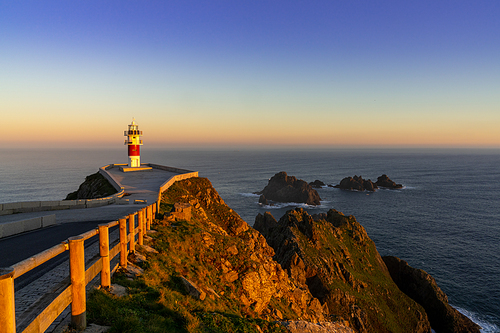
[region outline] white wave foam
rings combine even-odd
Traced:
[[[295,203],[291,202],[285,203],[274,202],[270,205],[261,205],[262,208],[269,209],[282,209],[288,207],[295,207],[307,209],[316,209],[323,208],[322,205],[317,206],[313,205],[310,205],[302,203]]]
[[[239,193],[239,195],[246,197],[260,197],[260,195],[253,193]]]
[[[334,190],[338,188],[336,188],[331,186],[325,185],[326,186],[321,186],[321,188],[319,189],[324,190]]]
[[[486,321],[477,314],[475,313],[462,308],[457,307],[452,305],[454,308],[467,317],[482,328],[481,331],[483,333],[498,333],[500,332],[500,328],[496,325],[490,323]]]

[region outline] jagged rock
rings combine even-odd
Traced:
[[[444,333],[471,333],[480,332],[480,327],[474,323],[468,318],[449,305],[447,295],[438,287],[434,278],[425,271],[409,266],[407,262],[392,256],[384,256],[383,259],[394,281],[403,292],[423,306],[427,313],[432,326],[437,332]]]
[[[380,187],[395,189],[399,189],[403,187],[403,185],[402,184],[398,184],[391,180],[387,175],[383,174],[383,175],[378,177],[376,183],[377,186]]]
[[[127,296],[128,294],[128,293],[127,289],[123,286],[116,284],[112,284],[110,288],[109,287],[109,292],[114,295],[120,297]]]
[[[206,298],[206,293],[202,290],[194,283],[187,279],[181,276],[181,281],[182,281],[185,288],[189,295],[193,297],[202,301]]]
[[[126,276],[132,279],[136,278],[138,276],[143,274],[144,272],[145,271],[141,268],[136,266],[131,262],[129,261],[125,272]]]
[[[146,257],[143,255],[137,252],[128,255],[127,259],[131,262],[135,264],[139,264],[144,262],[147,261]],[[140,246],[139,244],[138,247]]]
[[[347,177],[341,180],[340,184],[339,184],[335,186],[334,187],[346,190],[352,190],[363,191],[365,190],[370,191],[374,191],[378,188],[376,183],[373,183],[370,179],[366,180],[361,177],[362,176],[356,176],[356,175],[353,177]]]
[[[355,331],[343,323],[339,322],[323,322],[313,323],[305,321],[285,321],[280,323],[286,327],[289,332],[294,333],[355,333]]]
[[[144,244],[145,245],[138,245],[139,249],[140,249],[148,253],[157,253],[159,252],[155,249],[149,246]]]
[[[112,328],[108,326],[103,326],[91,323],[82,333],[103,333],[107,332]]]
[[[87,176],[85,180],[79,187],[77,191],[68,194],[65,200],[93,199],[105,197],[115,194],[117,191],[106,178],[98,172],[97,173]]]
[[[265,196],[262,194],[261,196],[260,194],[259,200],[259,204],[265,205],[269,205],[269,203]]]
[[[254,229],[258,230],[264,235],[270,233],[269,229],[278,226],[278,224],[276,220],[272,215],[270,212],[265,212],[263,216],[260,212],[256,217],[255,222],[253,226]]]
[[[300,290],[308,290],[330,316],[346,320],[355,332],[411,332],[430,333],[430,325],[423,308],[400,291],[391,278],[383,261],[365,230],[352,216],[346,216],[332,209],[325,214],[317,214],[314,219],[302,208],[289,211],[277,221],[269,214],[258,214],[254,227],[261,232],[275,251],[274,259],[285,269],[291,279],[300,287],[295,298],[300,299]]]
[[[279,202],[284,202],[305,203],[311,205],[320,205],[320,197],[316,190],[313,189],[308,183],[293,176],[288,176],[287,173],[282,171],[274,175],[269,181],[267,186],[262,191],[257,193],[263,195],[268,200]]]
[[[326,184],[319,180],[315,180],[314,182],[310,182],[309,185],[310,185],[314,188],[321,188],[326,185]]]
[[[164,214],[162,220],[165,222],[171,222],[183,220],[190,220],[192,216],[192,207],[190,203],[182,203],[178,202],[180,203],[174,203],[174,204],[170,212]]]

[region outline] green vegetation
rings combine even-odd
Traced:
[[[119,270],[113,277],[113,283],[127,287],[129,296],[118,297],[102,290],[94,290],[89,295],[87,305],[89,322],[113,327],[110,332],[251,332],[288,332],[283,326],[270,319],[261,318],[249,307],[242,306],[240,299],[243,291],[241,281],[237,280],[229,282],[224,276],[223,262],[240,274],[251,269],[252,261],[245,256],[235,256],[234,253],[245,251],[245,242],[239,238],[230,236],[219,225],[220,213],[228,218],[232,211],[226,206],[218,202],[218,195],[207,197],[216,210],[196,208],[190,221],[183,220],[172,222],[157,220],[153,227],[158,231],[150,236],[154,238],[148,243],[160,253],[145,253],[148,260],[138,265],[144,269],[144,273],[133,280],[127,278],[125,273]],[[195,205],[200,206],[183,186],[176,183],[164,194],[158,216],[170,211],[175,202],[190,201]],[[206,291],[206,297],[202,300],[189,294],[184,285],[182,277],[192,281],[202,290]],[[198,186],[205,187],[207,182],[203,182]],[[207,203],[202,203],[205,208]]]

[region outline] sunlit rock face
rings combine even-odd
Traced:
[[[174,183],[162,196],[161,210],[157,215],[158,232],[155,237],[157,241],[169,246],[163,258],[169,268],[196,286],[196,297],[206,294],[205,302],[215,301],[220,306],[226,306],[231,311],[246,316],[271,320],[296,320],[300,319],[315,322],[328,320],[326,308],[311,293],[307,287],[296,283],[273,258],[274,252],[260,232],[250,227],[239,215],[226,205],[209,181],[204,178],[192,178]],[[191,211],[189,216],[170,218],[176,207],[189,206]]]

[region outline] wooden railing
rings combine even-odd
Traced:
[[[180,169],[174,169],[181,173],[169,178],[159,189],[158,201],[118,220],[105,224],[101,224],[97,228],[69,239],[61,244],[57,245],[7,268],[0,268],[0,333],[11,333],[20,332],[27,333],[36,332],[43,333],[65,309],[71,304],[71,321],[73,326],[79,328],[86,328],[86,286],[101,272],[100,282],[101,288],[109,288],[111,284],[111,275],[118,267],[127,268],[127,254],[135,252],[136,238],[139,245],[143,245],[144,236],[150,228],[155,215],[158,211],[162,193],[172,185],[175,181],[198,176],[198,172]],[[16,325],[14,283],[14,279],[69,250],[70,272],[70,281],[59,288],[59,294],[46,306],[41,306],[36,317],[30,313],[26,315],[22,314]],[[99,235],[99,259],[94,262],[85,270],[85,254],[84,241]],[[119,242],[110,249],[109,228],[119,225]],[[119,262],[111,268],[111,261],[120,253]],[[169,168],[153,164],[153,167],[167,169]]]
[[[86,286],[100,273],[100,284],[102,288],[109,288],[111,284],[111,274],[119,267],[127,268],[127,254],[135,252],[135,240],[142,246],[144,236],[151,226],[154,216],[158,209],[158,202],[155,203],[116,221],[100,225],[96,228],[85,233],[70,238],[66,241],[36,255],[7,268],[0,268],[0,333],[31,332],[44,332],[61,313],[71,304],[71,321],[73,326],[80,328],[86,328]],[[70,272],[70,282],[62,290],[57,297],[34,318],[21,316],[16,326],[15,309],[14,280],[29,271],[69,250]],[[85,254],[84,241],[99,235],[99,259],[85,270]],[[119,225],[119,242],[110,249],[109,228]],[[112,268],[110,262],[120,253],[119,262]]]
[[[18,331],[23,333],[44,332],[65,309],[71,304],[71,321],[73,326],[80,328],[86,328],[86,287],[100,272],[101,276],[100,284],[102,288],[109,288],[111,284],[111,274],[119,267],[127,268],[127,254],[135,252],[136,238],[139,245],[143,245],[144,236],[150,227],[156,213],[159,209],[161,194],[175,181],[198,176],[197,172],[182,170],[184,173],[171,177],[159,189],[158,201],[116,221],[100,225],[95,229],[71,238],[64,242],[16,264],[7,268],[0,268],[0,333],[14,333]],[[70,281],[59,288],[59,294],[46,306],[42,306],[37,316],[30,315],[21,315],[16,325],[14,283],[14,279],[69,250],[70,264]],[[99,235],[99,259],[85,270],[85,254],[84,241]],[[119,225],[119,242],[110,249],[109,228]],[[119,262],[111,268],[111,261],[120,253]]]

